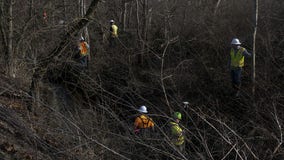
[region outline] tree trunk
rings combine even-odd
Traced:
[[[140,39],[140,26],[139,28],[140,24],[139,11],[139,0],[136,0],[136,14],[137,28],[137,35]]]
[[[146,52],[147,48],[146,50],[147,46],[147,32],[148,28],[147,30],[148,24],[148,0],[144,0],[143,3],[143,27],[142,34],[143,32],[142,47],[142,62],[143,64],[144,55],[147,51]]]
[[[7,15],[4,15],[5,11],[4,10],[5,6],[4,1],[1,1],[0,6],[1,4],[0,13],[0,27],[1,39],[3,47],[4,57],[3,57],[4,59],[3,60],[6,66],[6,73],[8,73],[8,65],[7,61],[8,57],[8,45],[6,31],[6,27],[7,25],[4,17]]]
[[[127,13],[127,9],[128,3],[124,0],[123,2],[123,6],[122,21],[122,25],[123,23],[122,30],[125,31],[126,29],[126,23]]]
[[[256,77],[255,70],[255,60],[256,46],[255,44],[257,31],[258,17],[258,0],[255,0],[254,3],[254,25],[253,40],[253,50],[252,57],[253,55],[252,60],[252,92],[254,98],[255,96],[255,75]]]
[[[147,22],[148,16],[147,18],[148,12],[148,0],[143,0],[142,5],[142,22],[140,22],[140,18],[139,11],[140,10],[139,5],[139,0],[136,0],[136,5],[137,11],[136,11],[137,29],[137,33],[140,43],[141,51],[139,55],[138,56],[138,64],[143,64],[145,51],[147,49],[145,49],[147,45],[146,43],[147,37],[147,26],[148,28]],[[142,25],[142,27],[140,30],[140,25]]]
[[[164,38],[167,40],[171,39],[168,37],[170,37],[169,33],[170,29],[170,21],[169,23],[171,16],[170,9],[168,4],[165,4],[165,8],[164,13],[165,14],[164,21]]]
[[[140,22],[139,9],[140,11],[139,4],[139,0],[136,0],[136,19],[137,25],[136,23],[137,27],[136,25],[137,33],[137,35],[140,42],[142,40],[140,32]],[[138,63],[139,65],[143,63],[143,58],[142,54],[144,54],[140,52],[140,54],[138,54]],[[141,46],[139,45],[138,45],[139,47]]]
[[[39,84],[37,83],[36,82],[35,86],[33,102],[32,106],[38,107],[39,105],[40,107],[40,95]],[[31,52],[31,53],[33,61],[33,68],[35,68],[35,66],[36,66],[38,62],[37,61],[37,48],[33,46],[32,45]],[[36,11],[34,5],[34,0],[30,0],[30,18],[31,20],[34,15],[35,15]],[[36,32],[37,22],[36,24],[36,19],[34,19],[33,22],[33,32]],[[36,43],[36,40],[34,39],[30,42],[35,43]],[[32,108],[35,108],[33,107],[29,107],[28,109],[31,111]]]
[[[15,77],[14,72],[14,57],[15,59],[13,52],[13,2],[14,4],[13,0],[10,0],[9,5],[9,19],[8,23],[9,27],[8,32],[8,60],[7,58],[8,66],[8,72],[9,76],[11,76]]]
[[[129,11],[128,18],[129,16],[127,23],[127,25],[130,29],[131,27],[131,19],[133,11],[133,3],[135,2],[132,1],[130,2],[128,3],[130,3],[129,6],[130,6]]]
[[[32,18],[34,14],[34,0],[30,0],[30,6],[29,13],[29,17]]]
[[[68,23],[66,22],[67,20],[67,16],[66,11],[67,11],[66,6],[66,0],[63,0],[63,3],[64,7],[63,5],[64,9],[63,7],[64,17],[64,24]]]
[[[148,17],[149,17],[147,29],[151,28],[149,29],[151,29],[152,19],[152,14],[153,16],[152,12],[152,8],[149,9]]]

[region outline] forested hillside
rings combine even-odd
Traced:
[[[284,110],[284,0],[107,0],[0,0],[0,153],[0,159],[9,160],[55,160],[134,159],[179,159],[202,160],[284,160],[283,136]],[[238,39],[251,56],[245,57],[238,94],[234,93],[235,89],[231,82],[232,50],[234,38]],[[140,106],[146,106],[155,126],[148,134],[137,134],[133,127]],[[178,149],[170,138],[170,122],[177,111],[181,113],[180,124],[184,138],[183,149]]]

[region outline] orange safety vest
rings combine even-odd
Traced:
[[[86,42],[80,42],[80,52],[82,56],[86,56],[88,51],[87,45]]]
[[[154,127],[154,123],[152,119],[149,117],[143,114],[139,116],[135,119],[135,120],[134,124],[135,128],[140,129],[150,128]]]

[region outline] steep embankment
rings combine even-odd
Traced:
[[[31,113],[28,109],[30,104],[32,103],[32,100],[27,92],[25,86],[20,84],[18,79],[10,79],[2,75],[0,78],[1,85],[0,86],[0,131],[0,159],[52,159],[62,157],[60,156],[69,157],[61,154],[56,154],[59,150],[56,145],[52,140],[40,133],[41,129],[34,125],[33,126],[34,122],[38,121],[40,117]]]

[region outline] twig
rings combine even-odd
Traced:
[[[275,106],[273,103],[274,111],[274,116],[278,126],[280,133],[280,139],[279,141],[278,139],[279,143],[275,148],[273,152],[273,154],[277,154],[276,153],[279,149],[283,142],[283,136],[281,124],[280,125],[279,119],[277,115],[277,111]]]
[[[161,67],[160,77],[162,89],[164,94],[167,105],[169,108],[171,112],[171,108],[168,100],[167,94],[165,89],[164,80],[164,75],[163,77],[164,71],[164,58],[168,47],[170,43],[169,40],[168,40],[166,44],[166,48],[165,46],[163,53],[161,60],[162,58]]]
[[[233,149],[235,149],[235,147],[237,144],[236,142],[236,144],[232,146],[232,147],[227,153],[221,160],[223,160],[230,154]]]

